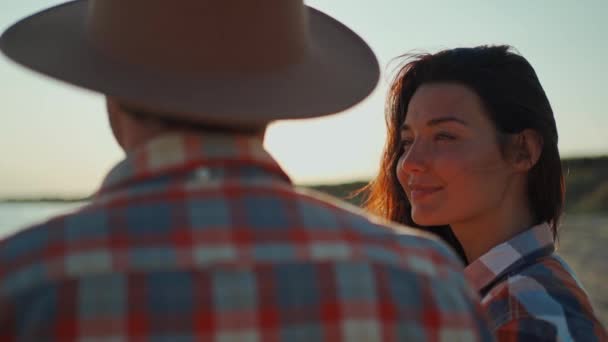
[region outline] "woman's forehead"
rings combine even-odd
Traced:
[[[404,124],[410,126],[427,125],[434,122],[462,122],[466,123],[478,121],[480,116],[486,116],[481,100],[477,94],[472,90],[465,86],[457,83],[435,83],[423,85],[417,89],[409,103],[405,117]]]

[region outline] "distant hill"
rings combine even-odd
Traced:
[[[562,160],[562,165],[566,180],[566,202],[565,208],[567,213],[589,213],[608,214],[608,155],[599,157],[571,158]],[[358,181],[338,184],[310,185],[303,186],[320,191],[350,202],[356,205],[361,205],[365,192],[353,197],[355,192],[361,189],[366,185],[368,181]],[[18,198],[0,199],[0,202],[68,202],[87,201],[91,197],[73,198],[65,198],[57,197],[33,198]]]
[[[566,182],[566,196],[565,211],[568,213],[603,213],[608,214],[608,156],[602,156],[600,157],[572,158],[562,160],[562,165]],[[355,182],[327,185],[312,185],[308,187],[348,201],[356,205],[360,205],[364,194],[352,197],[353,193],[365,186],[368,182],[362,181],[360,182]]]

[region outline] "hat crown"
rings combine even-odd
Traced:
[[[106,55],[129,63],[162,69],[171,72],[205,73],[212,72],[253,72],[266,71],[297,63],[309,52],[310,42],[307,14],[302,0],[181,0],[169,2],[165,0],[94,0],[89,3],[87,22],[87,37],[92,45]]]

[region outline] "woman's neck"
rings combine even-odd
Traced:
[[[464,221],[451,223],[450,225],[454,233],[463,247],[466,256],[469,263],[473,262],[494,247],[509,240],[515,236],[533,226],[534,222],[534,218],[526,201],[520,199],[526,197],[525,196],[513,196],[509,198],[505,198],[495,209]]]

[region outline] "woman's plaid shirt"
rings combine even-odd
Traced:
[[[351,207],[320,195],[294,189],[289,180],[256,139],[219,135],[165,135],[135,151],[113,169],[90,204],[79,211],[24,230],[0,242],[0,341],[309,341],[486,341],[492,339],[475,292],[468,287],[455,256],[444,245],[404,228],[387,226]]]
[[[506,242],[495,247],[467,267],[464,272],[471,282],[482,295],[482,304],[490,318],[492,327],[499,341],[608,341],[606,331],[595,315],[587,295],[574,273],[562,259],[554,253],[555,248],[549,224],[541,224],[526,231]]]

